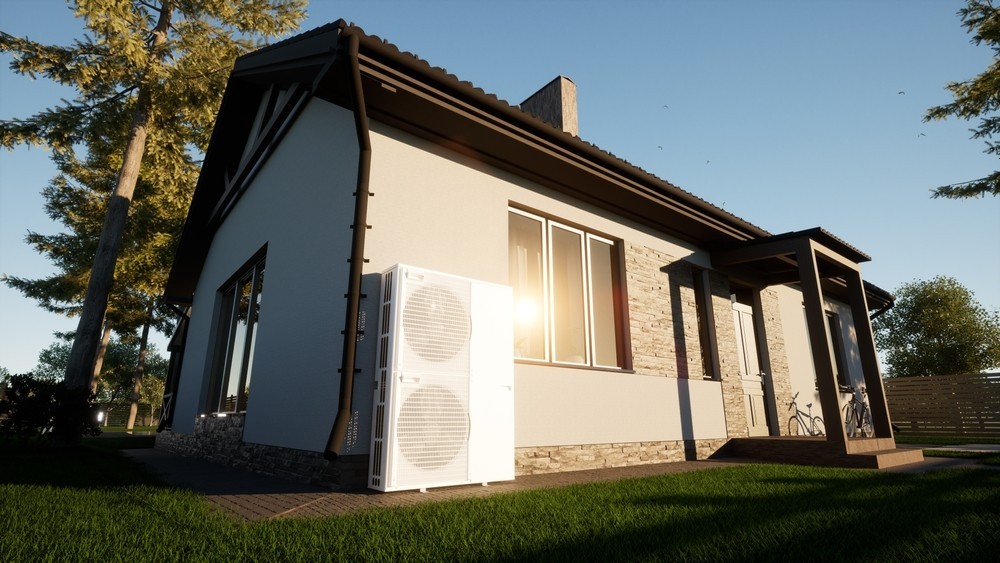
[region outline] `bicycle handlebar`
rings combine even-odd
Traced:
[[[796,392],[794,396],[793,395],[792,400],[789,405],[789,410],[795,409],[795,402],[800,392]]]

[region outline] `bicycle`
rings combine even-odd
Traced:
[[[851,399],[848,404],[844,406],[844,415],[845,429],[848,437],[855,437],[860,433],[861,437],[869,438],[874,436],[873,426],[870,408],[867,402],[867,391],[865,387],[856,388],[852,386],[845,386],[841,385],[839,390],[843,393],[851,393]]]
[[[808,413],[797,409],[796,399],[800,393],[795,393],[789,406],[795,413],[789,420],[789,435],[795,436],[808,434],[810,436],[820,436],[824,435],[825,425],[821,417],[811,415],[812,402],[807,404]]]

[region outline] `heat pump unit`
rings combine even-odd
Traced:
[[[368,488],[391,491],[507,480],[514,479],[512,288],[398,264],[382,274],[381,301]]]

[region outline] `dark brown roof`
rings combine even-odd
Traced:
[[[223,196],[222,179],[230,163],[241,155],[250,124],[261,92],[271,85],[307,84],[310,94],[347,107],[352,105],[347,91],[346,36],[357,35],[360,47],[359,62],[365,79],[390,85],[391,89],[365,87],[365,101],[370,117],[434,141],[541,184],[711,250],[773,235],[769,232],[602,149],[545,122],[490,93],[374,35],[367,35],[360,27],[338,20],[238,58],[225,94],[173,268],[165,291],[167,299],[179,303],[189,302],[219,218],[212,213]]]

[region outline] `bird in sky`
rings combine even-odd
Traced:
[[[905,91],[900,91],[899,90],[898,95],[905,95]]]

